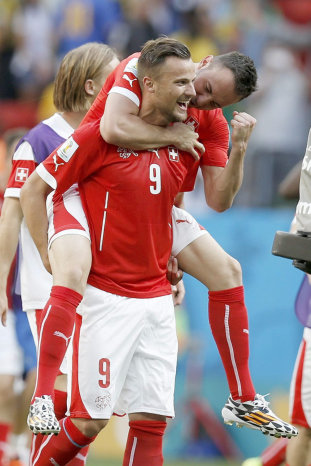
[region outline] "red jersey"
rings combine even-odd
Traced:
[[[78,182],[83,205],[89,224],[91,237],[93,260],[88,282],[93,286],[118,295],[131,297],[148,298],[170,294],[172,289],[166,278],[166,270],[172,244],[171,214],[175,196],[180,192],[188,169],[193,165],[192,155],[178,151],[174,146],[155,150],[135,151],[107,144],[101,137],[98,120],[82,126],[58,149],[53,152],[37,169],[38,173],[49,185],[60,193],[64,193],[72,184]]]
[[[199,135],[199,140],[205,147],[205,151],[199,162],[194,162],[187,179],[185,183],[189,190],[197,174],[198,168],[200,165],[225,167],[228,159],[229,137],[229,130],[227,122],[224,117],[221,109],[207,110],[200,110],[193,108],[188,108],[188,117],[184,123],[192,126]],[[140,107],[142,94],[137,75],[137,63],[140,53],[136,53],[123,60],[117,67],[108,77],[105,83],[87,114],[81,124],[100,119],[103,114],[108,94],[111,93],[118,93],[127,97]]]

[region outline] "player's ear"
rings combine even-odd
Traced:
[[[143,87],[149,92],[154,93],[154,83],[153,79],[147,76],[146,75],[143,79]]]
[[[95,89],[95,84],[93,80],[91,79],[87,79],[84,86],[86,94],[89,95],[94,95],[96,90]]]
[[[213,55],[209,55],[207,56],[200,61],[199,64],[198,69],[200,69],[204,67],[209,65],[212,61],[214,57]]]

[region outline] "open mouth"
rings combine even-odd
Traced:
[[[186,111],[188,107],[189,102],[177,102],[178,106],[184,111]]]

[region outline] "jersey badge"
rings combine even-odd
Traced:
[[[125,159],[131,157],[129,156],[134,155],[136,158],[138,155],[139,154],[135,152],[130,149],[125,148],[121,147],[118,147],[117,151],[120,155],[120,157]]]
[[[123,74],[122,78],[126,80],[130,83],[130,86],[133,87],[133,82],[138,80],[136,79],[138,78],[131,79],[127,74]]]
[[[169,147],[168,146],[169,160],[175,162],[179,162],[179,153],[177,148],[173,146]]]
[[[24,168],[20,167],[16,169],[15,180],[16,182],[20,182],[24,183],[28,177],[29,175],[29,170],[28,168]]]
[[[111,394],[108,392],[102,396],[98,396],[95,400],[95,405],[97,409],[102,410],[107,407],[111,407],[112,405],[112,403]]]
[[[138,57],[134,57],[136,58],[132,58],[126,65],[124,69],[124,73],[131,73],[135,76],[137,77],[138,72],[137,69]]]
[[[199,124],[199,123],[194,117],[190,116],[189,116],[185,122],[185,124],[189,125],[190,126],[195,130],[198,128]]]
[[[74,154],[76,150],[77,150],[79,146],[78,145],[74,140],[72,136],[66,140],[60,147],[57,151],[58,156],[65,162],[68,162]]]

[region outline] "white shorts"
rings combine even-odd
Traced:
[[[37,310],[31,309],[33,310],[28,310],[26,311],[29,324],[32,334],[36,348],[38,354],[38,345],[40,333],[40,327],[42,323],[41,321],[41,317],[42,309],[35,309]],[[60,370],[61,374],[67,374],[68,362],[67,363],[68,360],[71,356],[71,346],[69,343],[69,345],[64,358],[60,367]]]
[[[299,349],[291,382],[290,393],[290,417],[293,424],[307,428],[311,428],[311,328],[304,327],[303,338]]]
[[[205,229],[195,220],[193,216],[183,209],[174,206],[172,212],[173,237],[172,254],[173,256],[177,256],[183,249],[195,240],[201,236],[207,233]]]
[[[7,324],[5,328],[0,321],[0,374],[4,375],[9,375],[18,376],[22,375],[23,369],[23,363],[22,352],[17,340],[15,329],[15,320],[14,313],[9,310],[7,314]]]
[[[113,413],[120,415],[127,413],[144,412],[153,413],[170,417],[175,416],[173,403],[177,355],[177,343],[174,308],[171,295],[146,299],[128,298],[111,294],[88,285],[84,297],[78,309],[73,346],[72,379],[70,394],[70,416],[99,419],[109,419]]]
[[[50,247],[53,241],[58,237],[70,234],[78,234],[86,237],[90,240],[88,224],[82,205],[80,197],[78,185],[74,184],[61,196],[54,197],[54,191],[48,196],[46,204],[49,225],[48,232],[48,247]]]

